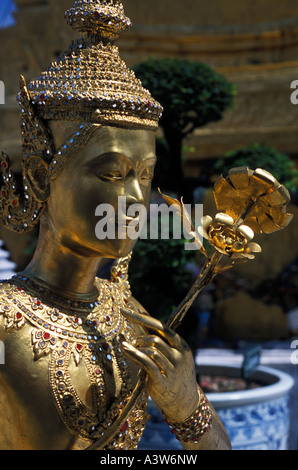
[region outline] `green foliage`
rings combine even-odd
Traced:
[[[224,111],[232,105],[235,92],[234,86],[226,80],[226,78],[205,64],[199,62],[180,59],[163,59],[159,60],[152,58],[134,67],[136,75],[143,83],[144,87],[148,89],[156,100],[159,101],[164,108],[164,113],[160,123],[162,127],[164,125],[171,126],[185,136],[192,132],[196,128],[201,127],[208,123],[220,120]]]
[[[253,145],[234,151],[227,153],[224,158],[217,161],[214,166],[215,170],[225,176],[231,168],[246,166],[253,170],[257,168],[261,168],[271,173],[277,180],[291,191],[295,191],[297,187],[297,181],[298,173],[293,162],[290,157],[265,144],[254,143]]]
[[[185,251],[185,240],[175,240],[170,238],[168,241],[160,238],[156,240],[139,240],[134,250],[132,259],[130,263],[129,276],[133,296],[138,299],[151,315],[164,321],[166,320],[179,304],[186,294],[191,286],[193,281],[193,275],[186,267],[187,263],[191,263],[194,259],[194,251]]]

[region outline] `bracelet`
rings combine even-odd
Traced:
[[[171,432],[175,435],[177,439],[187,443],[187,442],[198,443],[204,434],[211,428],[212,424],[212,415],[210,407],[205,397],[202,397],[198,408],[193,415],[188,418],[185,422],[171,422],[165,418],[164,421],[170,426]]]

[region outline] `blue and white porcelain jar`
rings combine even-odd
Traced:
[[[262,387],[250,390],[228,392],[222,393],[212,393],[207,395],[213,405],[226,428],[231,440],[233,450],[286,450],[288,445],[288,441],[290,426],[290,420],[289,397],[290,391],[294,384],[293,378],[289,375],[283,372],[273,368],[259,366],[254,378],[264,385]],[[211,367],[213,373],[217,373],[234,376],[239,368],[226,367],[220,366],[202,366],[208,368],[209,374]]]
[[[290,424],[289,393],[295,382],[291,376],[274,368],[259,366],[253,378],[261,383],[261,387],[250,390],[216,393],[210,393],[206,395],[216,410],[230,437],[233,450],[287,450],[288,442]],[[164,422],[162,416],[150,400],[148,411],[151,415],[151,419],[148,423],[139,447],[140,450],[178,450],[183,448]],[[239,377],[241,368],[219,365],[200,365],[201,374],[217,375],[229,377]]]

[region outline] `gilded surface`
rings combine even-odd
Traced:
[[[96,212],[99,205],[108,204],[113,210],[118,221],[119,197],[125,196],[127,208],[134,204],[149,207],[152,181],[156,162],[155,135],[161,108],[128,70],[124,69],[116,48],[109,42],[127,27],[119,23],[123,10],[119,1],[77,0],[74,7],[81,25],[78,29],[83,36],[69,48],[65,55],[37,80],[27,85],[21,77],[21,90],[18,98],[21,109],[21,131],[23,147],[23,190],[19,194],[9,166],[9,158],[3,154],[1,163],[4,185],[1,203],[1,216],[8,229],[22,232],[29,230],[39,221],[40,227],[37,249],[27,268],[15,278],[1,284],[0,338],[5,344],[5,365],[1,368],[0,391],[0,449],[135,449],[141,437],[147,417],[145,409],[148,394],[170,423],[184,423],[186,427],[196,417],[191,433],[179,438],[185,449],[230,449],[230,441],[212,406],[205,402],[196,381],[194,360],[190,348],[176,332],[148,314],[131,296],[127,278],[129,256],[136,242],[127,236],[128,224],[135,218],[127,216],[121,222],[126,237],[98,237],[95,232],[98,219]],[[115,261],[111,282],[98,279],[97,274],[108,258]],[[212,419],[212,428],[200,419],[207,407]],[[72,10],[66,17],[73,24],[76,15]],[[100,67],[107,58],[107,68]]]

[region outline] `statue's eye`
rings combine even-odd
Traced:
[[[154,174],[153,170],[152,170],[148,168],[143,171],[140,176],[140,180],[144,182],[148,181],[149,182],[153,180]]]
[[[100,175],[100,178],[107,181],[121,181],[123,178],[123,176],[121,172],[119,171],[116,171],[112,172],[108,172]]]

